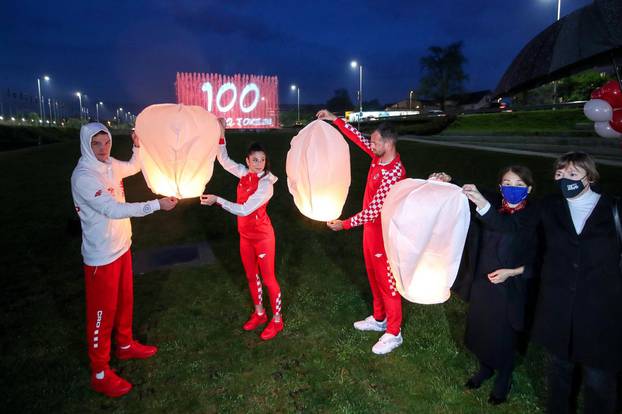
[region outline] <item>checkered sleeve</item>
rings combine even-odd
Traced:
[[[405,173],[401,162],[397,162],[394,167],[394,168],[389,171],[383,170],[383,176],[382,181],[379,187],[368,206],[363,210],[343,222],[344,229],[348,229],[365,224],[365,223],[374,222],[380,215],[385,199],[393,185],[399,181],[403,177]]]
[[[362,133],[355,128],[351,124],[347,123],[342,118],[336,118],[333,122],[344,135],[358,146],[369,155],[373,158],[375,156],[371,150],[371,140],[363,135]]]

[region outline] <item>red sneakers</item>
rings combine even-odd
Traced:
[[[258,315],[255,311],[253,313],[249,319],[243,326],[243,330],[248,331],[255,330],[258,326],[267,322],[267,315],[265,311],[262,315]]]
[[[140,344],[138,341],[133,341],[127,349],[123,349],[119,346],[116,351],[116,356],[119,360],[136,359],[145,359],[151,357],[157,353],[157,347],[153,346]]]
[[[92,373],[91,380],[91,388],[97,392],[113,398],[122,396],[128,393],[132,388],[132,384],[120,377],[113,371],[108,368],[104,370],[104,378],[100,380],[96,378],[96,373]]]
[[[263,340],[269,340],[273,338],[280,332],[283,330],[283,324],[282,320],[276,323],[274,319],[272,319],[261,334],[260,337]]]

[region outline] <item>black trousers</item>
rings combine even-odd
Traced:
[[[561,414],[574,413],[576,409],[576,396],[578,389],[578,383],[574,374],[576,369],[580,367],[583,375],[583,397],[585,414],[614,414],[616,410],[617,398],[617,376],[615,372],[579,365],[571,361],[562,359],[550,354],[550,363],[548,376],[549,392],[547,407],[547,411],[552,414]]]

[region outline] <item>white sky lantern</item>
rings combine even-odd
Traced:
[[[407,179],[399,182],[392,187],[386,199],[381,213],[384,244],[388,259],[396,281],[396,286],[401,295],[409,301],[421,304],[433,304],[445,302],[450,296],[450,288],[455,280],[460,263],[470,221],[470,214],[468,201],[460,188],[452,184],[431,180]]]
[[[321,120],[317,120],[310,123],[295,136],[290,143],[291,147],[287,155],[286,168],[288,187],[294,199],[295,204],[302,214],[314,220],[325,221],[336,219],[340,216],[346,199],[351,181],[349,147],[339,132],[332,126]]]
[[[150,189],[157,194],[182,198],[198,197],[204,192],[205,186],[212,176],[214,162],[218,148],[220,133],[220,127],[216,117],[199,106],[189,106],[178,104],[159,104],[147,107],[136,117],[136,132],[140,139],[141,165],[143,174]]]

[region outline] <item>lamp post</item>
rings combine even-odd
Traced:
[[[52,111],[51,98],[48,98],[49,117],[52,124],[53,120]]]
[[[44,119],[44,106],[43,99],[41,91],[41,80],[38,76],[37,80],[38,94],[39,101],[40,117],[43,123]],[[46,75],[42,77],[45,81],[49,81],[50,80],[49,76]]]
[[[411,90],[409,93],[409,111],[412,110],[412,98],[414,91]]]
[[[102,105],[103,107],[103,101],[102,103],[101,101],[96,103],[96,117],[98,123],[99,121],[99,106]]]
[[[300,124],[300,88],[293,84],[291,86],[291,91],[296,90],[297,94],[297,123]]]
[[[556,109],[557,99],[557,81],[553,81],[553,94],[554,104],[552,109],[554,110]],[[561,4],[561,0],[557,0],[557,20],[555,21],[560,21]]]
[[[358,96],[359,100],[359,114],[358,121],[359,125],[363,114],[363,109],[362,105],[363,99],[362,95],[363,75],[363,66],[356,61],[353,60],[350,64],[353,69],[357,68],[358,66],[359,70],[359,92]]]
[[[89,104],[89,97],[85,92],[83,95],[82,93],[83,107],[83,114],[85,122],[89,122],[90,121]]]
[[[77,96],[79,100],[80,115],[80,119],[82,122],[83,116],[82,97],[82,96],[81,92],[76,92],[76,96]]]

